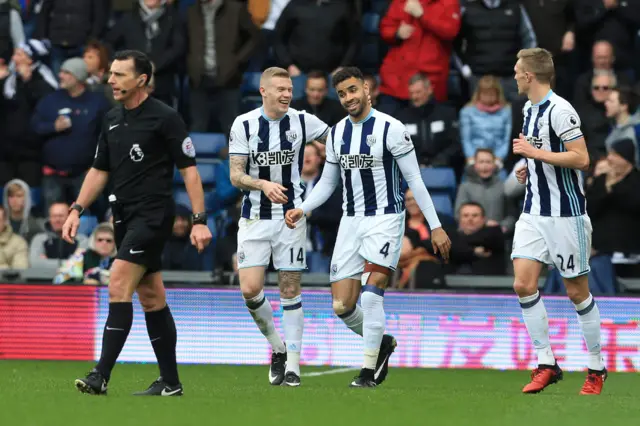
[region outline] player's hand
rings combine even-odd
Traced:
[[[288,210],[285,215],[285,222],[287,226],[291,229],[295,229],[295,224],[302,218],[304,214],[302,210],[300,208],[296,208],[294,209]]]
[[[208,246],[212,238],[211,232],[207,226],[202,224],[197,224],[192,227],[190,238],[192,244],[196,247],[199,253],[202,253],[204,249]]]
[[[513,139],[513,153],[522,156],[526,158],[533,158],[536,153],[536,149],[527,141],[524,135],[520,133],[518,138]]]
[[[424,11],[422,6],[418,0],[407,0],[404,9],[405,12],[416,18],[420,18],[423,15]]]
[[[451,242],[448,236],[445,231],[441,228],[437,228],[432,231],[431,241],[434,253],[439,255],[444,259],[445,263],[449,261],[449,254],[451,246]]]
[[[401,22],[397,32],[397,37],[401,39],[401,40],[405,40],[409,38],[413,33],[415,29],[413,26],[404,22]]]
[[[285,194],[287,188],[277,183],[271,182],[265,182],[262,188],[262,192],[268,197],[271,202],[278,204],[284,204],[289,200]]]
[[[71,244],[75,243],[75,237],[76,237],[80,222],[80,218],[78,212],[72,209],[63,226],[62,231],[62,236],[63,240]]]
[[[518,183],[523,184],[525,184],[527,179],[527,173],[528,175],[527,169],[527,165],[522,165],[517,168],[515,172],[516,180],[517,178]]]

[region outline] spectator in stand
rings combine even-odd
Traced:
[[[15,50],[10,66],[0,64],[0,86],[3,92],[0,96],[0,186],[14,178],[20,178],[33,187],[40,185],[41,163],[41,143],[38,136],[31,127],[30,120],[36,105],[39,100],[57,88],[57,80],[51,71],[45,64],[49,54],[49,42],[30,40]]]
[[[297,110],[302,110],[315,115],[330,126],[333,126],[343,119],[345,114],[343,109],[338,101],[327,97],[328,93],[328,79],[326,74],[321,71],[312,71],[307,74],[306,88],[305,89],[306,97],[295,100],[291,103],[291,107]]]
[[[198,271],[202,270],[202,258],[199,254],[196,247],[191,244],[190,235],[192,225],[191,222],[191,210],[184,205],[178,204],[176,208],[172,234],[171,238],[167,241],[162,254],[162,270],[187,271]]]
[[[605,103],[608,99],[612,91],[617,85],[616,76],[611,70],[595,70],[593,76],[591,87],[591,97],[584,103],[576,105],[576,109],[580,117],[582,125],[582,129],[591,158],[594,159],[606,154],[605,141],[611,129],[611,124],[606,112]]]
[[[110,4],[109,0],[40,0],[40,9],[37,15],[37,21],[34,38],[39,39],[50,39],[53,46],[51,63],[53,71],[57,73],[62,62],[68,58],[80,56],[86,43],[89,39],[99,39],[103,36],[107,26]]]
[[[462,206],[471,202],[479,203],[484,209],[488,226],[500,226],[504,234],[512,233],[515,223],[515,217],[508,210],[509,205],[505,197],[504,184],[499,176],[493,151],[481,148],[476,151],[473,165],[468,166],[466,173],[466,180],[459,185],[455,203],[455,211],[459,213]]]
[[[62,262],[70,257],[78,248],[82,248],[87,246],[87,237],[78,233],[73,244],[68,243],[62,239],[61,234],[64,223],[68,215],[69,205],[65,203],[55,203],[49,207],[49,217],[48,221],[45,225],[45,231],[35,235],[30,245],[29,252],[29,262],[31,267],[53,269],[58,269]]]
[[[478,82],[476,89],[470,101],[460,112],[460,131],[463,151],[467,164],[472,164],[476,153],[479,148],[490,149],[495,155],[498,166],[502,168],[506,157],[509,153],[511,143],[512,119],[511,106],[507,103],[500,80],[493,76],[483,76]]]
[[[422,167],[460,167],[461,149],[459,135],[457,115],[455,109],[436,100],[433,95],[433,87],[429,79],[426,75],[419,73],[409,79],[409,90],[410,104],[402,109],[394,116],[404,124],[412,139],[416,149],[418,159]]]
[[[186,40],[184,32],[184,26],[177,8],[166,4],[161,0],[139,0],[133,11],[125,13],[107,35],[107,40],[114,50],[127,49],[132,49],[141,51],[148,55],[151,61],[155,64],[156,70],[154,75],[156,80],[156,88],[154,92],[154,97],[172,106],[176,90],[175,78],[181,66],[181,62],[186,48]]]
[[[629,87],[619,87],[612,90],[607,101],[605,103],[608,118],[613,119],[615,123],[613,128],[605,141],[607,151],[610,151],[612,146],[618,141],[624,139],[630,139],[636,148],[634,151],[636,158],[635,165],[640,168],[639,140],[640,134],[640,114],[633,115],[637,109],[639,104],[638,97]]]
[[[82,58],[70,58],[63,63],[59,74],[60,89],[42,98],[38,103],[32,119],[32,127],[43,139],[43,178],[42,185],[46,210],[57,200],[72,203],[79,192],[86,172],[91,166],[95,153],[103,116],[111,107],[102,93],[88,91],[86,82],[88,77],[86,65]],[[102,203],[101,215],[107,207]]]
[[[462,11],[462,23],[460,33],[456,41],[457,49],[456,63],[462,75],[469,83],[470,92],[475,92],[480,77],[486,75],[494,75],[499,77],[507,99],[511,102],[519,96],[516,83],[513,77],[514,62],[519,50],[536,47],[537,43],[536,35],[528,15],[523,6],[517,0],[481,0],[466,3]]]
[[[261,27],[261,34],[260,43],[258,47],[255,51],[251,59],[249,67],[251,71],[259,72],[275,64],[273,60],[273,52],[275,28],[280,16],[290,0],[269,0],[269,12],[266,20]]]
[[[373,108],[378,108],[378,98],[380,93],[378,81],[375,75],[369,74],[365,74],[364,79],[369,88],[369,95],[371,102]]]
[[[245,4],[229,0],[208,0],[198,2],[189,8],[187,18],[189,36],[188,69],[191,88],[190,92],[191,130],[195,132],[208,132],[215,129],[224,133],[229,133],[233,121],[239,113],[240,103],[240,89],[243,73],[251,56],[259,42],[259,30],[253,23]],[[218,124],[218,128],[212,127],[211,123]]]
[[[637,51],[634,46],[638,30],[640,26],[640,2],[632,0],[574,0],[578,42],[579,49],[586,54],[595,40],[605,40],[610,42],[614,47],[622,67],[627,68],[633,66],[633,60],[637,55]]]
[[[108,83],[109,73],[109,55],[108,48],[102,42],[95,40],[90,40],[84,50],[83,57],[89,76],[87,83],[89,90],[97,92],[103,93],[112,106],[118,105],[113,96],[113,91]]]
[[[338,225],[342,216],[342,188],[336,188],[334,192],[324,204],[315,210],[307,217],[308,229],[308,243],[307,250],[312,251],[321,252],[327,256],[331,257],[337,236]],[[308,144],[305,146],[303,166],[301,173],[301,180],[305,186],[305,190],[302,196],[303,200],[308,196],[321,177],[324,160],[321,156],[316,144]]]
[[[474,201],[461,205],[458,213],[460,218],[458,232],[452,235],[452,248],[450,258],[450,265],[454,273],[459,274],[484,275],[501,275],[506,274],[505,239],[500,226],[489,226],[482,206]]]
[[[295,77],[313,70],[318,70],[328,73],[333,73],[338,67],[353,65],[357,53],[361,31],[362,0],[291,0],[285,8],[277,22],[275,30],[274,44],[276,60],[279,65],[288,70],[291,76]]]
[[[37,233],[43,232],[44,229],[40,222],[31,214],[32,204],[30,189],[26,182],[19,179],[13,179],[5,185],[3,193],[3,207],[9,223],[15,234],[21,236],[29,243]]]
[[[25,34],[21,16],[19,10],[12,4],[10,0],[0,0],[0,61],[8,65],[15,49],[25,42]]]
[[[102,223],[95,228],[88,240],[86,249],[79,248],[63,263],[53,281],[55,284],[59,284],[71,282],[81,283],[89,285],[109,285],[110,269],[117,253],[113,226],[108,223]]]
[[[556,0],[552,1],[530,0],[520,0],[524,7],[531,21],[537,40],[537,47],[544,48],[552,53],[554,60],[556,79],[555,91],[565,98],[571,99],[573,87],[573,79],[571,75],[575,46],[575,19],[574,0]]]
[[[593,45],[592,54],[592,69],[582,74],[577,77],[574,90],[573,103],[576,105],[588,104],[591,93],[591,85],[594,75],[600,71],[608,71],[613,73],[616,77],[617,86],[625,86],[631,83],[626,73],[615,66],[616,60],[614,53],[613,46],[607,41],[598,41]]]
[[[610,255],[619,252],[629,255],[640,255],[640,226],[637,225],[640,215],[640,173],[635,166],[637,155],[637,145],[631,139],[621,139],[612,144],[606,159],[602,160],[603,167],[597,167],[594,178],[587,179],[586,197],[593,228],[593,237],[592,248],[598,254],[605,254]]]
[[[460,28],[460,6],[458,0],[392,0],[386,15],[382,19],[380,25],[380,36],[390,47],[380,69],[381,86],[380,87],[381,97],[379,101],[380,105],[389,104],[385,112],[393,113],[397,109],[406,106],[410,96],[408,90],[410,79],[417,73],[424,73],[432,84],[434,97],[441,102],[447,101],[447,84],[452,44]]]
[[[29,267],[28,256],[28,245],[25,239],[14,232],[7,219],[7,215],[4,207],[0,206],[0,269],[26,269]]]

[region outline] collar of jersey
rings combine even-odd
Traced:
[[[539,102],[535,104],[532,104],[532,106],[539,106],[546,102],[551,96],[554,93],[553,90],[550,89],[549,91],[543,99]]]
[[[284,116],[278,119],[272,119],[268,117],[264,111],[263,107],[260,107],[260,111],[261,115],[265,120],[273,122],[277,122],[283,119],[287,114],[283,115]]]
[[[351,118],[351,116],[349,116],[349,122],[350,120],[352,124],[362,124],[369,120],[372,116],[374,112],[375,111],[373,107],[370,110],[369,114],[362,120],[358,122],[354,122]]]

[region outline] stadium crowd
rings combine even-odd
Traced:
[[[107,283],[115,245],[105,193],[83,218],[81,233],[73,245],[61,240],[61,228],[85,174],[92,163],[104,113],[114,105],[107,82],[110,56],[118,49],[138,49],[148,54],[155,66],[152,95],[177,109],[189,124],[205,186],[214,244],[200,256],[189,243],[190,207],[178,173],[175,180],[177,210],[172,239],[163,252],[163,267],[168,270],[222,270],[236,273],[236,235],[240,193],[230,184],[226,138],[235,116],[260,105],[259,72],[272,64],[286,68],[294,79],[294,109],[307,110],[333,126],[345,115],[330,84],[331,74],[342,66],[355,65],[366,71],[373,106],[402,120],[413,139],[425,180],[452,242],[451,262],[443,267],[429,249],[430,230],[410,191],[406,192],[407,228],[399,268],[393,284],[396,288],[436,287],[449,274],[508,275],[510,243],[525,187],[518,184],[512,171],[520,159],[511,152],[511,140],[521,132],[525,99],[518,95],[512,72],[518,50],[538,46],[553,52],[557,74],[554,90],[571,101],[579,113],[592,162],[584,181],[593,229],[593,259],[613,260],[618,276],[640,276],[640,173],[640,109],[640,3],[629,0],[137,0],[0,0],[0,184],[4,187],[0,218],[0,268],[21,269],[29,267],[57,268],[56,282]],[[327,272],[341,214],[342,195],[339,190],[309,217],[307,260],[311,272]],[[320,143],[306,146],[302,174],[308,193],[321,176],[325,149]]]

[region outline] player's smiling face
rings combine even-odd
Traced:
[[[268,112],[276,113],[279,116],[286,114],[289,108],[290,103],[292,99],[292,92],[293,86],[290,78],[282,77],[273,77],[267,81],[266,84],[262,87],[263,93],[262,91],[264,106]]]
[[[368,88],[364,83],[364,82],[354,77],[351,77],[337,84],[336,88],[341,104],[351,117],[360,117],[368,103]]]

